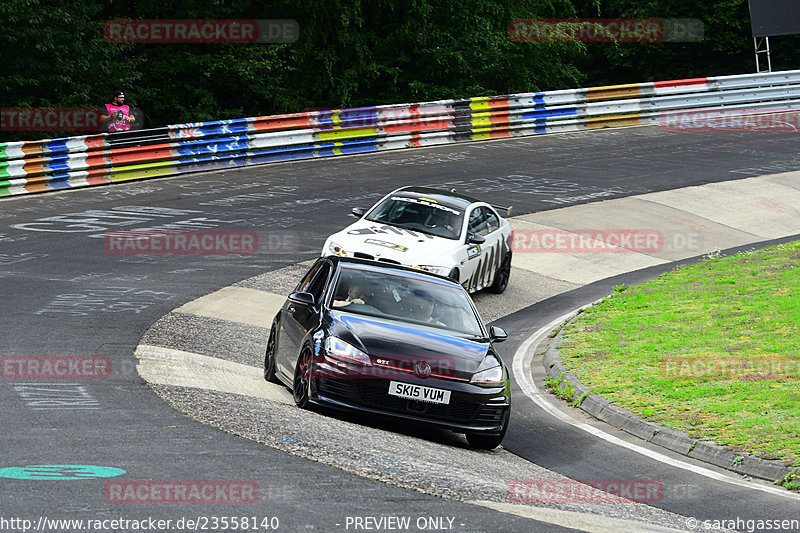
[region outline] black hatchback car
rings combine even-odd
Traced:
[[[465,434],[471,446],[491,450],[501,443],[510,421],[510,381],[508,371],[492,345],[508,338],[502,329],[484,325],[469,295],[462,286],[444,277],[397,265],[356,259],[327,257],[316,260],[273,320],[265,355],[264,375],[267,380],[282,383],[291,389],[297,406],[305,408],[312,404],[376,414],[431,424]]]

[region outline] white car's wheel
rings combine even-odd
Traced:
[[[511,253],[508,253],[499,267],[495,274],[494,282],[490,287],[490,291],[497,294],[503,293],[506,289],[510,278],[511,266]]]

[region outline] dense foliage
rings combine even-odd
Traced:
[[[698,3],[688,0],[435,0],[109,0],[94,3],[77,0],[5,0],[0,3],[0,19],[6,21],[6,31],[0,33],[3,74],[0,78],[0,107],[97,106],[109,102],[112,90],[125,89],[129,103],[143,110],[147,127],[178,123],[292,112],[313,108],[334,108],[557,89],[711,75],[736,74],[755,70],[747,0],[718,0]],[[701,42],[675,43],[638,43],[516,42],[509,38],[509,21],[519,18],[576,18],[699,18],[706,24]],[[104,22],[121,19],[293,19],[299,23],[299,38],[295,43],[273,44],[211,43],[199,44],[109,43],[103,36]],[[774,47],[773,69],[796,68],[796,38],[784,38],[784,47]],[[0,140],[31,139],[53,136],[55,132],[0,132]]]

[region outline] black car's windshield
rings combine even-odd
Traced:
[[[455,239],[459,237],[462,226],[464,211],[459,209],[443,205],[432,200],[422,198],[399,196],[391,196],[380,203],[366,216],[366,220],[383,223],[418,231],[450,239]]]
[[[379,272],[351,267],[343,267],[334,290],[331,307],[338,310],[413,323],[456,332],[474,337],[483,336],[479,321],[470,303],[468,294],[459,287],[438,283],[425,279],[423,275],[415,276],[402,275],[388,270]]]

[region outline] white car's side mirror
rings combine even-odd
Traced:
[[[467,244],[482,244],[486,241],[485,237],[482,236],[474,233],[468,233],[467,238]]]

